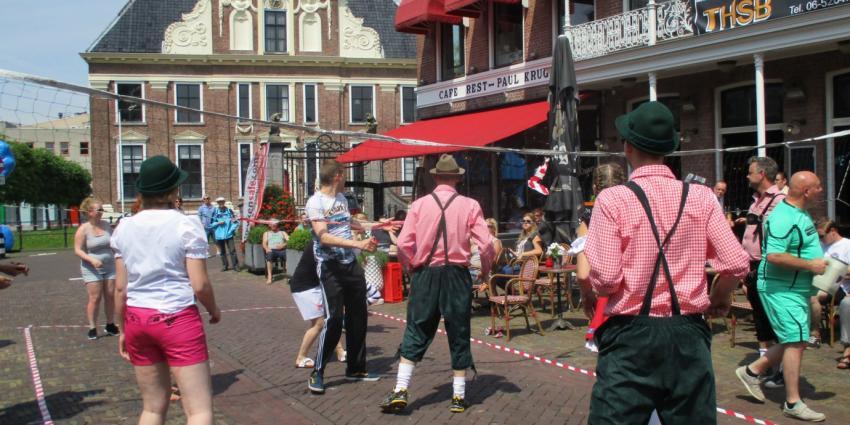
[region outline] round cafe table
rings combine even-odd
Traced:
[[[562,275],[574,273],[577,268],[577,265],[565,265],[549,267],[540,265],[539,270],[541,272],[555,275],[556,281],[557,305],[557,318],[549,329],[550,331],[568,329],[572,330],[576,327],[563,318],[561,289]]]

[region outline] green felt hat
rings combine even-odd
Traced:
[[[647,101],[629,113],[619,116],[615,122],[616,127],[621,136],[636,148],[644,152],[655,155],[667,155],[677,150],[679,146],[679,135],[675,128],[674,114],[664,105],[656,101]]]
[[[167,193],[186,180],[189,174],[178,167],[165,156],[160,155],[149,158],[141,163],[138,180],[136,182],[136,188],[139,193],[153,195]]]

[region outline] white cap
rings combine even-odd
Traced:
[[[227,200],[225,198],[220,196],[216,198],[216,202],[223,202]]]

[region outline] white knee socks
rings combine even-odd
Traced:
[[[407,389],[409,385],[415,366],[414,364],[410,364],[402,362],[400,362],[397,377],[397,383],[394,389],[394,392],[397,392],[402,389]]]
[[[465,376],[453,376],[453,395],[458,396],[465,399]]]

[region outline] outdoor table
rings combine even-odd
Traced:
[[[572,330],[576,327],[563,318],[562,300],[561,291],[561,275],[575,272],[577,268],[575,265],[564,265],[560,266],[549,267],[543,266],[539,267],[539,271],[545,273],[554,274],[556,278],[557,306],[557,318],[549,329],[550,331],[568,329]]]

